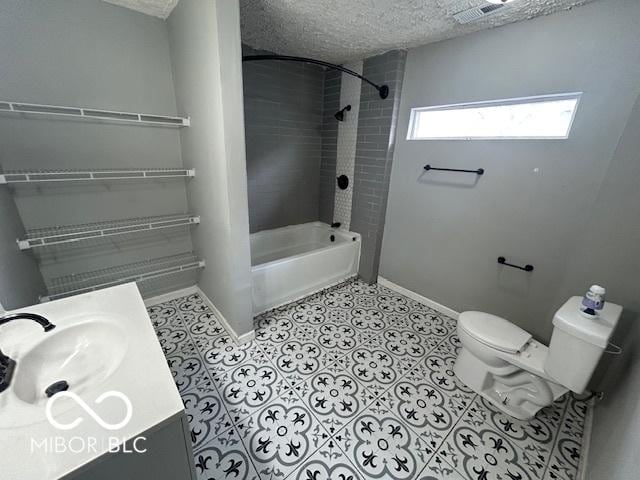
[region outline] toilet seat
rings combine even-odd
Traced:
[[[458,324],[465,332],[478,341],[490,347],[503,352],[510,353],[519,353],[523,348],[531,339],[532,335],[505,319],[491,314],[475,311],[468,311],[460,314]]]

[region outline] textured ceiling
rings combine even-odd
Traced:
[[[472,7],[488,4],[483,0],[251,0],[241,0],[242,41],[255,48],[268,50],[280,54],[307,56],[339,63],[396,48],[407,48],[458,36],[484,29],[531,18],[584,4],[594,0],[516,0],[486,19],[463,25],[456,22],[451,15]]]
[[[455,21],[452,16],[471,7],[488,4],[485,0],[240,0],[243,42],[255,48],[267,50],[280,54],[307,56],[339,63],[349,60],[357,60],[373,54],[396,48],[408,48],[462,35],[571,8],[595,0],[515,0],[496,13],[484,19],[463,25]],[[103,0],[110,3],[166,19],[179,0]]]
[[[164,19],[166,19],[175,7],[179,0],[102,0],[108,3],[128,8],[145,14]]]

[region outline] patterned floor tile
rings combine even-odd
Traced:
[[[435,341],[444,339],[448,335],[452,334],[456,329],[456,322],[452,319],[425,307],[413,309],[406,317],[403,323],[410,329],[419,334]]]
[[[377,306],[384,314],[399,314],[404,315],[409,313],[410,309],[409,307],[412,302],[408,298],[403,296],[381,286],[380,292],[376,297]]]
[[[257,319],[255,333],[257,343],[281,344],[289,340],[300,338],[304,338],[305,332],[315,336],[317,333],[313,327],[305,324],[298,326],[292,319],[285,315],[280,314],[278,315],[264,315]]]
[[[327,314],[328,310],[326,306],[322,304],[316,303],[302,302],[293,307],[290,312],[293,321],[300,325],[309,325],[313,327],[321,325],[327,321]]]
[[[355,306],[354,299],[355,298],[353,294],[344,290],[340,289],[335,289],[324,294],[322,300],[324,305],[330,310],[334,310],[338,309],[347,310],[352,308]]]
[[[354,377],[349,374],[338,365],[334,364],[295,387],[296,391],[315,416],[324,426],[331,435],[339,430],[375,399],[373,395],[356,381]]]
[[[291,389],[288,392],[264,408],[247,419],[238,426],[242,440],[261,478],[266,479],[284,478],[300,466],[305,459],[329,439],[329,435],[311,413],[309,409]]]
[[[382,402],[378,401],[366,409],[334,437],[351,462],[356,466],[364,478],[378,478],[402,480],[412,479],[422,470],[428,460],[434,452],[425,444],[401,421],[390,412]]]
[[[356,296],[356,302],[359,297],[366,296],[371,296],[375,297],[380,294],[380,287],[377,283],[369,284],[361,281],[357,281],[347,282],[342,286],[338,287],[342,290],[350,292]]]
[[[226,479],[259,480],[259,477],[253,465],[236,429],[232,428],[205,444],[194,453],[196,470],[198,480]]]
[[[354,294],[354,302],[356,307],[367,308],[374,308],[378,305],[376,298],[379,293],[377,284],[371,285],[360,282],[353,282],[351,285],[344,287],[344,290]]]
[[[561,429],[571,433],[575,437],[580,437],[584,429],[584,424],[588,407],[588,405],[585,401],[581,400],[574,395],[569,393],[567,396],[567,409],[565,415],[563,428]]]
[[[415,362],[421,358],[429,351],[436,347],[442,341],[435,337],[428,337],[420,336],[412,330],[404,329],[405,330],[388,328],[383,333],[378,339],[385,348],[395,356],[402,359]]]
[[[173,375],[177,388],[181,394],[186,391],[200,385],[210,385],[213,389],[213,384],[201,358],[198,353],[191,353],[177,352],[167,357],[167,363]]]
[[[233,422],[238,423],[281,395],[289,388],[283,377],[273,365],[267,359],[261,351],[251,359],[229,370],[221,371],[213,375],[213,381],[217,388]]]
[[[530,480],[542,478],[543,472],[529,455],[515,446],[513,442],[497,432],[487,423],[477,423],[468,417],[464,417],[454,428],[438,451],[438,455],[446,462],[454,467],[464,477],[492,480],[497,479],[513,479]]]
[[[181,394],[187,417],[190,427],[190,435],[194,450],[197,450],[215,437],[232,426],[231,421],[217,391],[214,389],[203,386],[198,386]]]
[[[555,442],[562,417],[566,407],[566,400],[562,399],[539,411],[535,418],[525,421],[516,419],[507,415],[481,396],[477,396],[467,411],[476,418],[479,425],[485,422],[498,432],[506,436],[517,446],[528,454],[536,461],[538,468],[543,469],[548,462]]]
[[[343,480],[392,479],[441,480],[532,480],[537,479],[576,480],[587,404],[571,395],[543,410],[531,421],[520,421],[507,416],[458,381],[452,370],[461,347],[454,320],[387,288],[358,281],[351,281],[263,314],[255,318],[256,340],[237,347],[209,306],[198,293],[147,308],[149,315],[184,403],[190,425],[198,479]]]
[[[379,399],[397,416],[401,419],[434,451],[440,446],[465,410],[445,392],[438,389],[426,380],[415,376],[406,376],[398,382]]]
[[[164,302],[147,308],[148,313],[153,326],[156,331],[160,328],[166,326],[170,326],[176,328],[183,328],[182,321],[174,301]]]
[[[354,466],[349,461],[346,456],[340,449],[336,447],[333,440],[330,440],[322,446],[312,455],[307,458],[303,463],[288,479],[295,480],[363,480]]]
[[[198,293],[194,293],[185,297],[175,300],[176,305],[178,310],[181,314],[185,312],[189,312],[202,313],[211,310]]]
[[[195,353],[197,349],[186,330],[181,326],[173,326],[166,324],[156,329],[156,335],[165,356],[170,356],[175,353],[179,352],[188,353]]]
[[[434,351],[427,354],[425,358],[420,361],[413,370],[416,375],[426,378],[434,385],[441,390],[449,392],[451,397],[463,406],[469,406],[471,402],[476,396],[474,392],[459,381],[455,375],[453,370],[456,358],[455,354],[450,352],[448,347],[443,347],[441,343]]]
[[[355,306],[360,308],[369,309],[376,308],[377,304],[375,295],[367,295],[364,294],[356,296],[355,301]]]
[[[359,345],[372,338],[370,333],[357,330],[353,326],[346,324],[326,323],[317,328],[317,340],[320,346],[335,359],[342,357]]]
[[[454,468],[447,463],[438,455],[434,455],[422,472],[416,477],[420,480],[466,480]]]
[[[183,321],[193,339],[210,338],[214,338],[227,333],[226,331],[212,311],[208,310],[203,312],[183,312],[181,313]]]
[[[196,345],[202,354],[205,363],[205,367],[213,374],[228,370],[243,363],[249,359],[254,358],[262,353],[256,342],[252,341],[239,345],[228,335],[223,335],[214,338],[202,344],[199,339],[195,341]]]
[[[395,382],[410,370],[411,363],[393,356],[385,349],[381,347],[374,339],[358,347],[347,355],[339,359],[338,363],[351,374],[375,396],[379,396]]]
[[[455,331],[446,337],[442,343],[438,345],[437,349],[439,353],[451,355],[456,358],[462,346],[460,340]]]
[[[575,480],[577,476],[578,465],[579,465],[583,431],[587,406],[586,402],[576,399],[573,395],[567,394],[567,406],[560,425],[556,443],[552,452],[551,457],[546,472],[545,478],[567,480]]]
[[[387,325],[384,314],[376,308],[366,308],[356,307],[350,311],[350,322],[352,326],[361,331],[369,333],[371,335],[376,335],[381,333]]]
[[[262,344],[262,348],[267,356],[284,376],[291,386],[303,381],[310,376],[318,372],[334,362],[334,358],[324,351],[316,342],[309,338],[305,338],[288,341],[281,344],[274,345],[269,343]]]

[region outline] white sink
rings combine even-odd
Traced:
[[[0,327],[0,349],[17,363],[10,386],[0,394],[0,452],[11,452],[0,456],[0,477],[27,480],[58,479],[66,476],[107,453],[113,436],[121,443],[183,414],[184,407],[136,285],[132,283],[25,308],[10,313],[27,312],[42,315],[57,327],[45,333],[41,326],[30,320],[16,320]],[[97,446],[81,450],[46,451],[45,447],[58,441]],[[60,380],[69,383],[66,395],[57,392],[49,399],[44,390]],[[103,425],[118,425],[117,430],[107,429]]]
[[[55,382],[66,381],[69,386],[68,390],[80,395],[98,387],[120,366],[128,347],[127,338],[122,329],[103,316],[95,315],[95,317],[82,323],[67,327],[57,328],[49,332],[19,359],[12,386],[16,396],[21,401],[39,406],[48,400],[45,390]]]

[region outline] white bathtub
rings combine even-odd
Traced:
[[[263,231],[251,234],[253,309],[255,314],[299,299],[312,293],[356,275],[359,263],[361,239],[359,234],[338,229],[332,229],[329,225],[319,222],[302,224]]]

